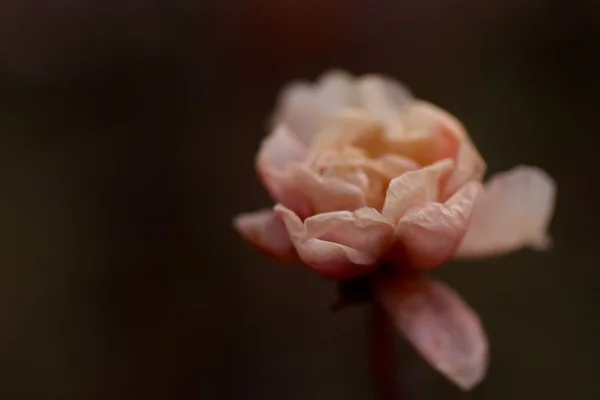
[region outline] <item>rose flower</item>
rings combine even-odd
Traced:
[[[495,175],[483,186],[485,163],[462,125],[454,116],[434,105],[414,98],[407,88],[392,80],[374,74],[355,78],[343,72],[333,71],[322,76],[316,84],[293,83],[282,91],[273,122],[273,130],[262,143],[255,163],[261,180],[277,204],[271,209],[239,215],[235,220],[235,226],[242,236],[264,252],[282,260],[298,260],[324,277],[341,281],[371,276],[373,293],[395,326],[431,365],[464,389],[470,389],[484,377],[487,365],[488,351],[486,338],[477,316],[456,293],[443,284],[426,279],[422,272],[436,268],[451,258],[476,258],[502,254],[525,247],[544,249],[550,244],[547,228],[552,216],[556,189],[553,180],[538,168],[523,166]]]

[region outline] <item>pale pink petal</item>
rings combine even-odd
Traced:
[[[241,235],[259,249],[272,256],[279,259],[292,260],[297,258],[296,253],[283,222],[272,209],[268,209],[237,215],[234,220],[234,226]]]
[[[327,119],[332,115],[356,102],[354,84],[350,75],[340,71],[332,71],[323,75],[316,84],[299,82],[294,82],[283,89],[278,100],[278,107],[273,117],[273,125],[283,124],[292,129],[303,143],[307,145],[311,143],[313,138],[323,126]]]
[[[337,279],[345,279],[352,278],[373,272],[378,267],[377,263],[393,233],[393,227],[374,210],[370,209],[364,209],[353,212],[339,212],[320,214],[309,218],[303,223],[297,215],[282,205],[277,205],[275,209],[285,223],[288,232],[301,260],[320,274],[327,277]]]
[[[319,79],[316,86],[317,93],[319,102],[323,108],[327,111],[330,116],[348,107],[356,106],[358,102],[358,94],[353,76],[343,71],[337,70],[333,70],[323,74]]]
[[[375,284],[375,294],[397,329],[409,341],[428,363],[464,390],[470,390],[482,381],[486,373],[488,362],[488,345],[484,330],[476,313],[451,289],[442,283],[430,281],[423,278],[410,279],[403,276],[382,276]]]
[[[544,249],[550,245],[550,239],[547,233],[548,226],[553,216],[556,192],[556,185],[553,179],[545,172],[535,167],[519,166],[506,172],[495,175],[485,186],[484,192],[478,201],[474,209],[469,228],[458,250],[457,256],[466,258],[490,256],[509,252],[528,246],[537,249]]]
[[[326,153],[315,162],[311,169],[318,171],[323,178],[335,177],[354,185],[359,188],[366,195],[366,205],[377,209],[381,209],[390,180],[406,172],[420,168],[414,161],[395,155],[387,155],[377,159],[371,159],[366,157],[363,152],[356,148],[348,147],[344,150],[354,149],[354,151],[346,151],[332,152],[331,157]]]
[[[450,196],[458,190],[463,185],[467,182],[472,180],[481,181],[485,173],[486,165],[484,161],[476,149],[470,141],[461,141],[459,149],[456,158],[456,166],[446,184],[443,197],[446,198]]]
[[[432,127],[441,125],[444,126],[461,140],[470,139],[463,125],[457,118],[447,111],[431,103],[421,100],[415,100],[411,105],[408,117],[410,127],[427,126]]]
[[[324,177],[320,176],[306,166],[300,165],[291,165],[288,169],[290,179],[302,195],[310,201],[314,213],[320,213],[339,210],[354,210],[366,205],[366,197],[364,191],[359,187],[351,183],[335,177]]]
[[[360,149],[360,141],[368,141],[371,136],[379,134],[383,129],[383,125],[371,115],[364,110],[353,108],[347,108],[332,116],[324,125],[322,129],[311,144],[312,156],[318,158],[324,152],[337,151],[341,151],[349,146],[357,144]]]
[[[322,125],[328,115],[327,111],[322,108],[315,89],[310,85],[306,83],[300,83],[294,82],[283,89],[278,101],[278,107],[272,119],[273,126],[281,125],[285,125],[295,132],[301,142],[307,145],[311,143],[313,137]]]
[[[304,218],[312,213],[312,211],[309,200],[305,197],[297,187],[290,175],[285,172],[288,165],[304,161],[308,155],[308,148],[298,140],[288,127],[280,125],[263,141],[259,150],[256,163],[257,170],[261,180],[274,200],[285,205],[293,210]]]
[[[392,154],[386,154],[373,161],[373,162],[382,172],[385,176],[390,178],[394,178],[399,176],[409,171],[413,171],[419,169],[419,164],[409,158],[398,155]]]
[[[453,168],[453,160],[446,159],[419,170],[408,172],[392,180],[387,190],[385,201],[382,211],[383,216],[389,219],[392,223],[397,224],[400,219],[410,207],[428,202],[437,201],[439,197],[440,179]]]
[[[410,125],[413,129],[419,126],[433,126],[446,141],[446,147],[441,151],[446,151],[445,157],[451,157],[455,159],[455,168],[448,180],[444,193],[444,198],[448,198],[463,185],[472,180],[481,180],[485,172],[486,164],[469,137],[463,125],[458,119],[448,112],[433,104],[421,100],[417,100],[411,105],[409,117],[410,121]]]
[[[376,75],[365,75],[358,80],[357,87],[361,97],[361,106],[379,120],[385,123],[392,123],[397,122],[400,118],[402,110],[412,102],[412,95],[408,89],[398,82],[391,79]]]
[[[353,212],[349,211],[340,211],[324,213],[315,215],[305,220],[305,226],[307,231],[305,239],[317,238],[345,245],[359,250],[378,255],[379,257],[388,246],[394,231],[394,226],[377,211],[372,208],[364,207]]]
[[[293,162],[300,162],[306,159],[308,155],[308,149],[294,134],[288,127],[281,125],[275,128],[273,132],[264,139],[260,147],[257,158],[257,167],[260,168],[268,167],[278,171],[283,171],[287,165]]]
[[[430,269],[440,265],[452,257],[465,234],[473,208],[478,196],[482,189],[480,182],[469,182],[444,204],[431,202],[409,209],[400,220],[396,232],[397,241],[394,247],[399,247],[401,255],[407,258],[411,266],[420,269]]]
[[[271,196],[275,201],[280,203],[291,209],[303,218],[313,214],[311,201],[298,187],[292,176],[288,173],[274,170],[267,167],[259,167],[259,176]]]

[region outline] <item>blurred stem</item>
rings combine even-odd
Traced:
[[[381,400],[398,400],[402,398],[400,389],[398,368],[396,353],[396,336],[395,331],[383,309],[377,301],[373,301],[370,307],[370,327],[369,331],[370,369],[371,377],[373,385]]]

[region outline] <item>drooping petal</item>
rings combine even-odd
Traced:
[[[396,328],[415,348],[428,363],[464,390],[470,390],[484,378],[488,363],[488,346],[486,337],[478,316],[452,289],[441,283],[421,278],[406,278],[402,276],[391,276],[382,275],[375,283],[375,293]]]
[[[272,209],[268,209],[247,213],[240,214],[234,218],[234,226],[241,235],[260,250],[278,259],[285,260],[293,260],[297,258],[296,252],[287,232],[285,225]]]
[[[275,210],[282,219],[301,260],[321,275],[335,279],[349,279],[373,272],[377,267],[377,262],[393,234],[393,227],[374,210],[365,208],[352,212],[341,211],[316,215],[309,218],[303,223],[297,215],[282,205],[276,205]]]
[[[474,205],[482,189],[481,184],[475,181],[464,186],[444,204],[431,202],[409,209],[399,222],[396,231],[396,242],[394,246],[400,248],[399,254],[406,258],[410,266],[419,269],[429,269],[437,267],[452,257],[464,236],[466,232]]]
[[[544,249],[550,245],[550,239],[547,233],[547,229],[553,214],[556,192],[556,185],[552,178],[545,172],[535,167],[519,166],[506,172],[495,175],[485,186],[485,190],[475,206],[468,230],[457,252],[457,257],[472,258],[497,255],[513,251],[528,246],[537,249]]]
[[[437,201],[439,197],[440,181],[446,173],[452,169],[453,165],[453,160],[447,159],[418,170],[408,172],[396,178],[391,181],[387,191],[384,205],[382,211],[382,215],[390,220],[393,224],[397,224],[400,219],[410,207],[428,202]]]

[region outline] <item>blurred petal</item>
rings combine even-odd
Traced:
[[[262,143],[257,158],[257,170],[260,178],[274,200],[283,204],[290,208],[303,217],[309,216],[312,212],[309,201],[298,189],[289,175],[285,173],[286,167],[292,163],[297,163],[305,160],[308,154],[308,149],[295,136],[290,129],[280,124]]]
[[[264,139],[258,152],[257,163],[259,168],[267,166],[279,171],[283,171],[287,165],[293,162],[300,162],[306,159],[308,155],[308,148],[298,140],[288,127],[280,125],[269,135]]]
[[[451,258],[465,235],[473,208],[478,196],[482,189],[480,182],[471,182],[462,188],[444,204],[431,202],[411,208],[400,220],[396,232],[397,241],[396,245],[402,248],[401,254],[407,256],[411,266],[421,269],[428,269],[436,267]]]
[[[457,257],[481,257],[495,255],[509,252],[528,246],[538,249],[544,249],[550,245],[550,239],[546,231],[553,215],[556,192],[556,185],[553,179],[545,172],[535,167],[519,166],[511,170],[495,175],[485,186],[485,190],[475,206],[469,228],[458,250]]]
[[[385,123],[392,123],[399,120],[402,111],[412,100],[412,95],[408,89],[397,81],[377,75],[366,75],[358,80],[357,87],[361,97],[361,106],[379,120]]]
[[[323,151],[340,150],[356,144],[360,148],[364,138],[368,138],[377,133],[381,134],[383,129],[383,125],[371,115],[364,111],[359,109],[350,108],[339,112],[331,117],[323,126],[323,128],[315,138],[311,144],[311,150],[316,154],[312,154],[313,157],[319,157]]]
[[[283,222],[272,209],[268,209],[237,215],[234,220],[234,225],[236,229],[243,237],[254,245],[259,249],[276,258],[283,259],[296,259],[296,253]]]
[[[301,142],[307,145],[309,144],[327,116],[327,112],[323,110],[314,89],[308,83],[296,83],[289,84],[283,89],[278,101],[278,108],[275,113],[273,119],[273,125],[285,125],[295,132]]]
[[[380,157],[380,158],[373,160],[373,163],[382,174],[391,179],[399,176],[409,171],[413,171],[419,169],[419,165],[411,159],[398,155],[391,154],[387,154]]]
[[[464,390],[470,390],[484,378],[488,363],[488,346],[486,337],[478,316],[454,291],[442,283],[431,281],[421,278],[407,279],[403,276],[382,276],[375,284],[375,294],[397,329],[409,341],[428,363]]]
[[[393,224],[397,224],[408,208],[428,202],[437,201],[439,196],[440,179],[453,168],[453,160],[446,159],[421,169],[414,171],[410,171],[392,180],[387,190],[385,201],[382,211],[382,215],[390,220]]]
[[[284,222],[290,237],[302,261],[324,276],[336,279],[347,279],[367,274],[374,271],[378,267],[377,262],[388,244],[394,229],[376,210],[366,208],[351,212],[342,211],[316,215],[307,219],[304,223],[290,210],[281,205],[277,205],[275,209]]]
[[[279,96],[278,107],[272,120],[275,125],[283,124],[292,129],[298,136],[301,142],[307,145],[311,143],[313,137],[323,126],[327,118],[341,110],[348,107],[353,102],[356,95],[352,76],[341,71],[332,71],[323,75],[317,84],[295,82],[284,88]]]
[[[319,79],[317,86],[318,100],[322,107],[327,111],[330,116],[347,107],[356,105],[358,100],[358,94],[355,85],[353,76],[343,71],[337,70],[332,70],[322,75]]]

